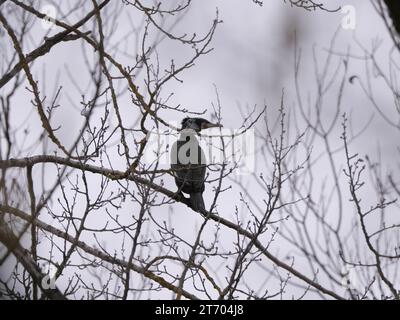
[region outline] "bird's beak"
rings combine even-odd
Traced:
[[[205,129],[217,127],[224,127],[222,126],[224,125],[220,124],[209,123],[211,122],[203,124],[203,128],[201,129]]]

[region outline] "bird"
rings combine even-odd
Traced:
[[[182,120],[179,138],[172,146],[171,151],[171,167],[179,193],[185,193],[189,195],[191,207],[194,211],[204,214],[205,210],[203,195],[205,188],[205,180],[207,167],[205,154],[199,144],[197,137],[202,130],[215,127],[222,127],[222,125],[213,123],[203,118],[193,118],[187,117]]]

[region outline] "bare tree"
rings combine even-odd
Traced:
[[[140,299],[170,296],[175,299],[262,299],[283,298],[363,299],[368,298],[399,299],[399,277],[400,244],[396,197],[400,195],[399,178],[392,174],[386,175],[372,158],[357,155],[352,144],[367,128],[354,132],[343,108],[344,91],[357,79],[347,74],[351,54],[336,54],[333,41],[322,68],[315,58],[316,95],[304,99],[301,83],[301,50],[296,48],[294,68],[297,97],[295,108],[287,108],[284,92],[278,107],[250,108],[243,111],[239,129],[219,128],[203,132],[198,136],[210,154],[205,188],[213,194],[207,199],[205,213],[192,210],[190,201],[173,184],[174,172],[166,161],[172,144],[179,135],[179,118],[201,116],[207,112],[194,112],[174,100],[174,86],[184,85],[182,78],[211,51],[213,38],[221,21],[218,10],[208,26],[180,33],[178,25],[190,12],[192,1],[146,3],[142,1],[26,1],[0,1],[0,40],[4,43],[0,68],[1,107],[0,138],[0,293],[8,299]],[[222,124],[226,108],[216,89],[210,116]],[[332,10],[314,1],[288,1],[290,5],[309,10]],[[61,74],[50,69],[64,50],[69,50],[70,57]],[[75,74],[69,69],[78,56],[82,64],[82,74]],[[374,105],[370,84],[364,86],[360,80],[361,87]],[[230,213],[221,209],[221,202],[232,202]],[[377,199],[365,205],[361,197],[371,198],[372,193]],[[251,161],[247,156],[254,156],[254,167],[244,169]],[[365,60],[374,62],[373,55],[366,53]],[[130,29],[118,27],[122,20]],[[35,29],[42,22],[49,28]],[[376,111],[385,117],[385,111],[377,107]],[[65,91],[66,84],[76,91]]]

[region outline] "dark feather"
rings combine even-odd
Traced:
[[[400,1],[398,0],[384,0],[385,3],[387,7],[389,15],[392,21],[394,27],[398,34],[399,36],[400,34]]]
[[[192,208],[196,211],[203,214],[205,213],[205,206],[203,198],[202,193],[198,192],[199,193],[191,193],[190,196],[190,200]]]
[[[202,197],[205,187],[204,182],[206,174],[206,160],[205,155],[193,133],[189,133],[187,134],[181,134],[180,138],[173,145],[171,149],[171,167],[174,171],[175,181],[179,191],[190,195],[192,207],[195,211],[204,210],[204,202]],[[194,155],[190,153],[194,151]]]

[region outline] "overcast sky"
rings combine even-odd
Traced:
[[[240,109],[247,110],[256,104],[261,109],[265,103],[270,107],[271,117],[276,115],[283,89],[288,110],[297,106],[294,78],[295,33],[298,46],[302,51],[302,63],[300,73],[303,98],[316,93],[312,54],[315,49],[316,59],[322,65],[333,37],[337,33],[334,51],[340,53],[350,52],[359,57],[363,52],[354,39],[368,49],[377,37],[383,41],[378,55],[382,58],[382,67],[386,70],[388,53],[393,44],[381,19],[374,10],[369,1],[325,1],[332,9],[346,5],[354,6],[356,15],[356,29],[346,30],[340,26],[344,15],[341,11],[330,13],[318,10],[309,12],[298,8],[293,8],[279,0],[267,0],[261,8],[248,0],[200,0],[194,2],[186,17],[176,26],[175,31],[179,33],[189,30],[204,32],[211,23],[217,8],[223,23],[219,25],[212,43],[213,51],[197,61],[196,65],[181,76],[183,83],[173,82],[166,87],[165,93],[175,92],[171,102],[181,105],[193,111],[209,110],[204,117],[211,117],[211,104],[216,102],[215,86],[221,99],[223,123],[226,128],[236,128],[241,124]],[[46,58],[36,64],[36,75],[46,80],[46,91],[49,96],[54,92],[56,75],[61,72],[60,83],[67,94],[61,100],[64,109],[58,112],[53,120],[55,124],[62,121],[63,126],[58,132],[60,139],[66,142],[74,139],[70,133],[78,129],[83,119],[79,110],[69,106],[72,100],[78,105],[81,93],[67,78],[65,66],[74,75],[81,89],[89,79],[84,60],[79,56],[81,45],[77,43],[67,43],[54,48]],[[363,154],[375,150],[380,144],[386,169],[396,168],[398,131],[391,128],[375,113],[374,108],[362,92],[356,81],[344,93],[344,111],[354,115],[354,129],[358,130],[373,116],[369,129],[354,144],[354,149]],[[188,208],[181,204],[173,204],[177,231],[185,237],[190,238],[201,219],[187,214]],[[395,111],[392,98],[381,81],[377,78],[374,84],[379,104],[390,114]],[[166,62],[171,58],[178,61],[187,57],[175,44],[165,41],[159,46],[159,54]],[[237,197],[239,190],[235,189],[221,196],[218,209],[223,215],[231,219],[234,208],[231,197]],[[361,79],[365,79],[365,65],[363,61],[351,59],[348,75],[357,75]],[[14,102],[22,108],[28,104],[31,97],[25,93],[20,93]],[[41,128],[33,116],[27,124],[32,132],[40,132]],[[112,36],[117,38],[123,33],[126,20],[120,19],[118,33]],[[127,108],[124,113],[128,123],[134,124],[134,117]],[[164,114],[168,121],[180,122],[176,114]],[[207,190],[205,196],[206,203],[211,202],[213,194],[211,190]],[[337,127],[336,145],[340,144],[341,127]],[[118,242],[109,237],[109,247],[118,246]],[[46,64],[46,75],[38,73],[42,64]],[[228,242],[234,239],[234,234],[227,236],[222,242]],[[39,26],[35,26],[40,39],[43,33]],[[328,119],[331,100],[326,102]],[[167,181],[167,186],[174,190],[173,181]],[[160,297],[170,298],[170,293],[162,293]],[[333,66],[341,59],[335,55]],[[159,214],[168,214],[163,206]],[[2,39],[1,46],[10,46]],[[258,282],[256,273],[251,281]],[[99,182],[94,179],[90,183],[94,185]],[[253,193],[260,191],[254,186]],[[318,154],[319,145],[314,148]],[[322,161],[321,170],[326,165]],[[129,97],[124,98],[129,104]]]

